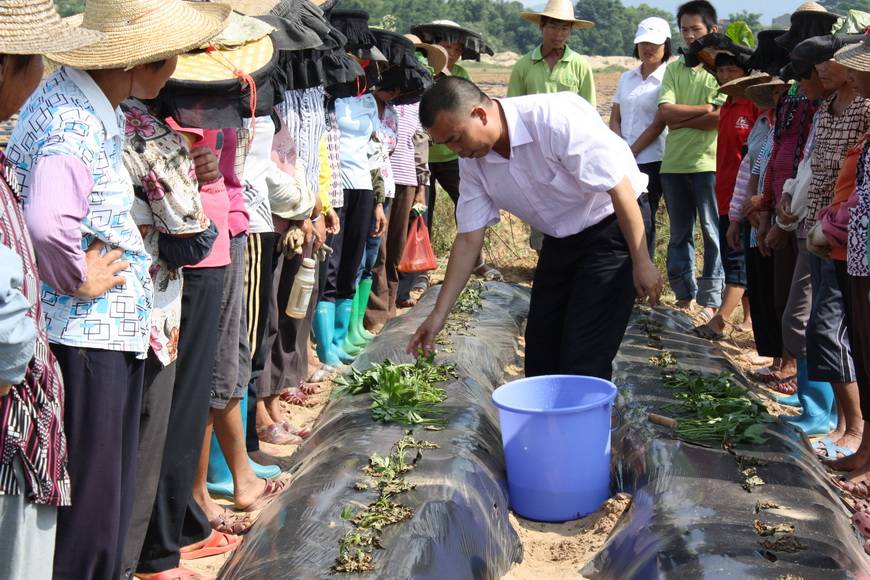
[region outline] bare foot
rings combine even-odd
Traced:
[[[862,437],[860,433],[858,434],[851,432],[836,430],[821,439],[827,438],[831,440],[835,446],[844,448],[854,452],[859,448]],[[842,452],[837,452],[837,457],[833,459],[828,456],[825,447],[817,447],[816,452],[824,462],[835,461],[845,458]]]
[[[740,330],[746,332],[752,332],[752,322],[751,318],[746,318],[741,322],[737,326]]]
[[[691,298],[689,299],[681,300],[677,300],[675,303],[676,308],[684,310],[691,310],[693,300]]]
[[[836,471],[850,472],[846,477],[846,481],[851,481],[856,477],[860,480],[865,475],[870,472],[870,455],[859,448],[857,452],[851,456],[834,460],[822,460],[825,465]]]
[[[234,503],[234,508],[243,510],[257,501],[263,493],[266,488],[267,480],[257,478],[252,484],[244,486],[235,486]]]

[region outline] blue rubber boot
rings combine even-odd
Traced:
[[[232,474],[220,447],[217,437],[213,431],[211,440],[207,478],[207,489],[211,495],[223,497],[232,498],[234,493]],[[277,477],[282,472],[278,466],[265,466],[248,459],[252,469],[258,478],[267,479]],[[246,388],[245,393],[240,403],[241,409],[246,409],[248,396]],[[241,416],[243,433],[247,425],[247,413],[242,413]]]
[[[343,348],[348,331],[352,310],[353,304],[353,299],[338,299],[335,303],[335,325],[333,339],[333,346],[336,353],[341,361],[346,364],[352,363],[355,357],[346,352]]]
[[[793,394],[788,396],[784,396],[780,397],[776,396],[774,398],[777,403],[784,405],[796,407],[800,407],[801,405],[800,401],[796,392]]]
[[[327,301],[320,301],[316,307],[315,313],[312,326],[316,342],[316,350],[318,358],[322,364],[335,368],[341,367],[343,363],[339,358],[333,346],[333,339],[335,324],[335,303]]]
[[[780,416],[783,421],[804,431],[807,436],[821,435],[829,433],[832,420],[836,425],[836,408],[833,389],[830,383],[818,381],[810,381],[808,377],[808,371],[806,359],[798,359],[797,366],[798,391],[797,395],[803,410],[801,415],[796,417]]]

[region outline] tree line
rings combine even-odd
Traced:
[[[540,31],[520,17],[520,12],[528,10],[517,0],[340,0],[340,7],[365,10],[369,12],[371,26],[384,25],[399,32],[407,32],[413,25],[439,19],[449,19],[480,32],[497,52],[510,50],[521,54],[530,50],[540,42]],[[660,16],[672,24],[675,47],[680,45],[674,14],[643,4],[636,6],[624,6],[621,0],[578,0],[575,5],[576,17],[596,22],[596,26],[589,30],[576,31],[571,37],[570,46],[583,54],[604,55],[631,55],[633,50],[633,38],[638,22],[649,16]],[[851,9],[870,11],[870,0],[820,0],[829,10],[843,15]],[[728,15],[730,20],[744,20],[756,34],[762,27],[759,14],[745,11]],[[54,0],[61,14],[65,16],[83,11],[85,0]],[[713,2],[724,10],[724,2]]]

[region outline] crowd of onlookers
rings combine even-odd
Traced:
[[[457,204],[462,187],[456,146],[431,144],[418,116],[419,98],[439,76],[471,77],[457,61],[493,52],[481,35],[448,20],[421,24],[405,35],[370,27],[366,12],[334,8],[334,0],[224,0],[88,0],[84,14],[62,22],[50,0],[0,0],[0,121],[19,114],[2,159],[0,186],[0,360],[0,527],[0,576],[14,578],[192,578],[182,561],[232,551],[255,520],[252,515],[282,493],[289,481],[259,444],[298,445],[309,433],[293,424],[281,402],[303,406],[321,382],[355,357],[398,309],[413,306],[427,276],[399,271],[411,219],[423,215],[431,227],[438,183]],[[694,331],[709,340],[724,336],[739,305],[761,356],[773,361],[755,377],[802,409],[792,423],[820,439],[817,450],[834,469],[851,472],[841,485],[856,495],[870,497],[870,439],[863,416],[870,407],[870,319],[867,233],[870,211],[870,36],[831,32],[841,19],[813,2],[798,7],[788,31],[761,31],[754,51],[719,33],[714,7],[703,0],[683,4],[676,16],[685,46],[676,60],[669,22],[653,17],[640,22],[635,40],[639,66],[620,77],[609,126],[629,144],[639,167],[649,178],[648,198],[654,211],[664,197],[669,220],[667,272],[680,308],[697,303],[708,320]],[[576,19],[570,1],[553,0],[541,11],[522,14],[541,29],[542,44],[518,61],[510,78],[508,96],[572,91],[596,104],[589,61],[566,46],[571,32],[594,24]],[[704,242],[703,271],[696,281],[694,241],[696,215]],[[502,276],[479,256],[475,273],[490,280]],[[541,235],[532,231],[532,246],[539,250]]]

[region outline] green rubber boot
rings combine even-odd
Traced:
[[[357,320],[357,334],[361,337],[368,343],[373,339],[375,335],[369,332],[364,325],[364,319],[372,289],[373,279],[364,279],[359,283],[357,294],[359,302],[359,312]]]
[[[351,316],[350,318],[348,332],[345,344],[345,350],[351,354],[348,348],[351,347],[361,350],[370,342],[359,334],[359,327],[358,320],[360,316],[360,299],[361,295],[359,286],[358,286],[352,302]]]
[[[335,327],[333,338],[333,343],[337,350],[339,358],[346,364],[352,363],[355,357],[361,350],[346,340],[348,335],[353,301],[352,299],[338,299],[334,302],[336,306]]]

